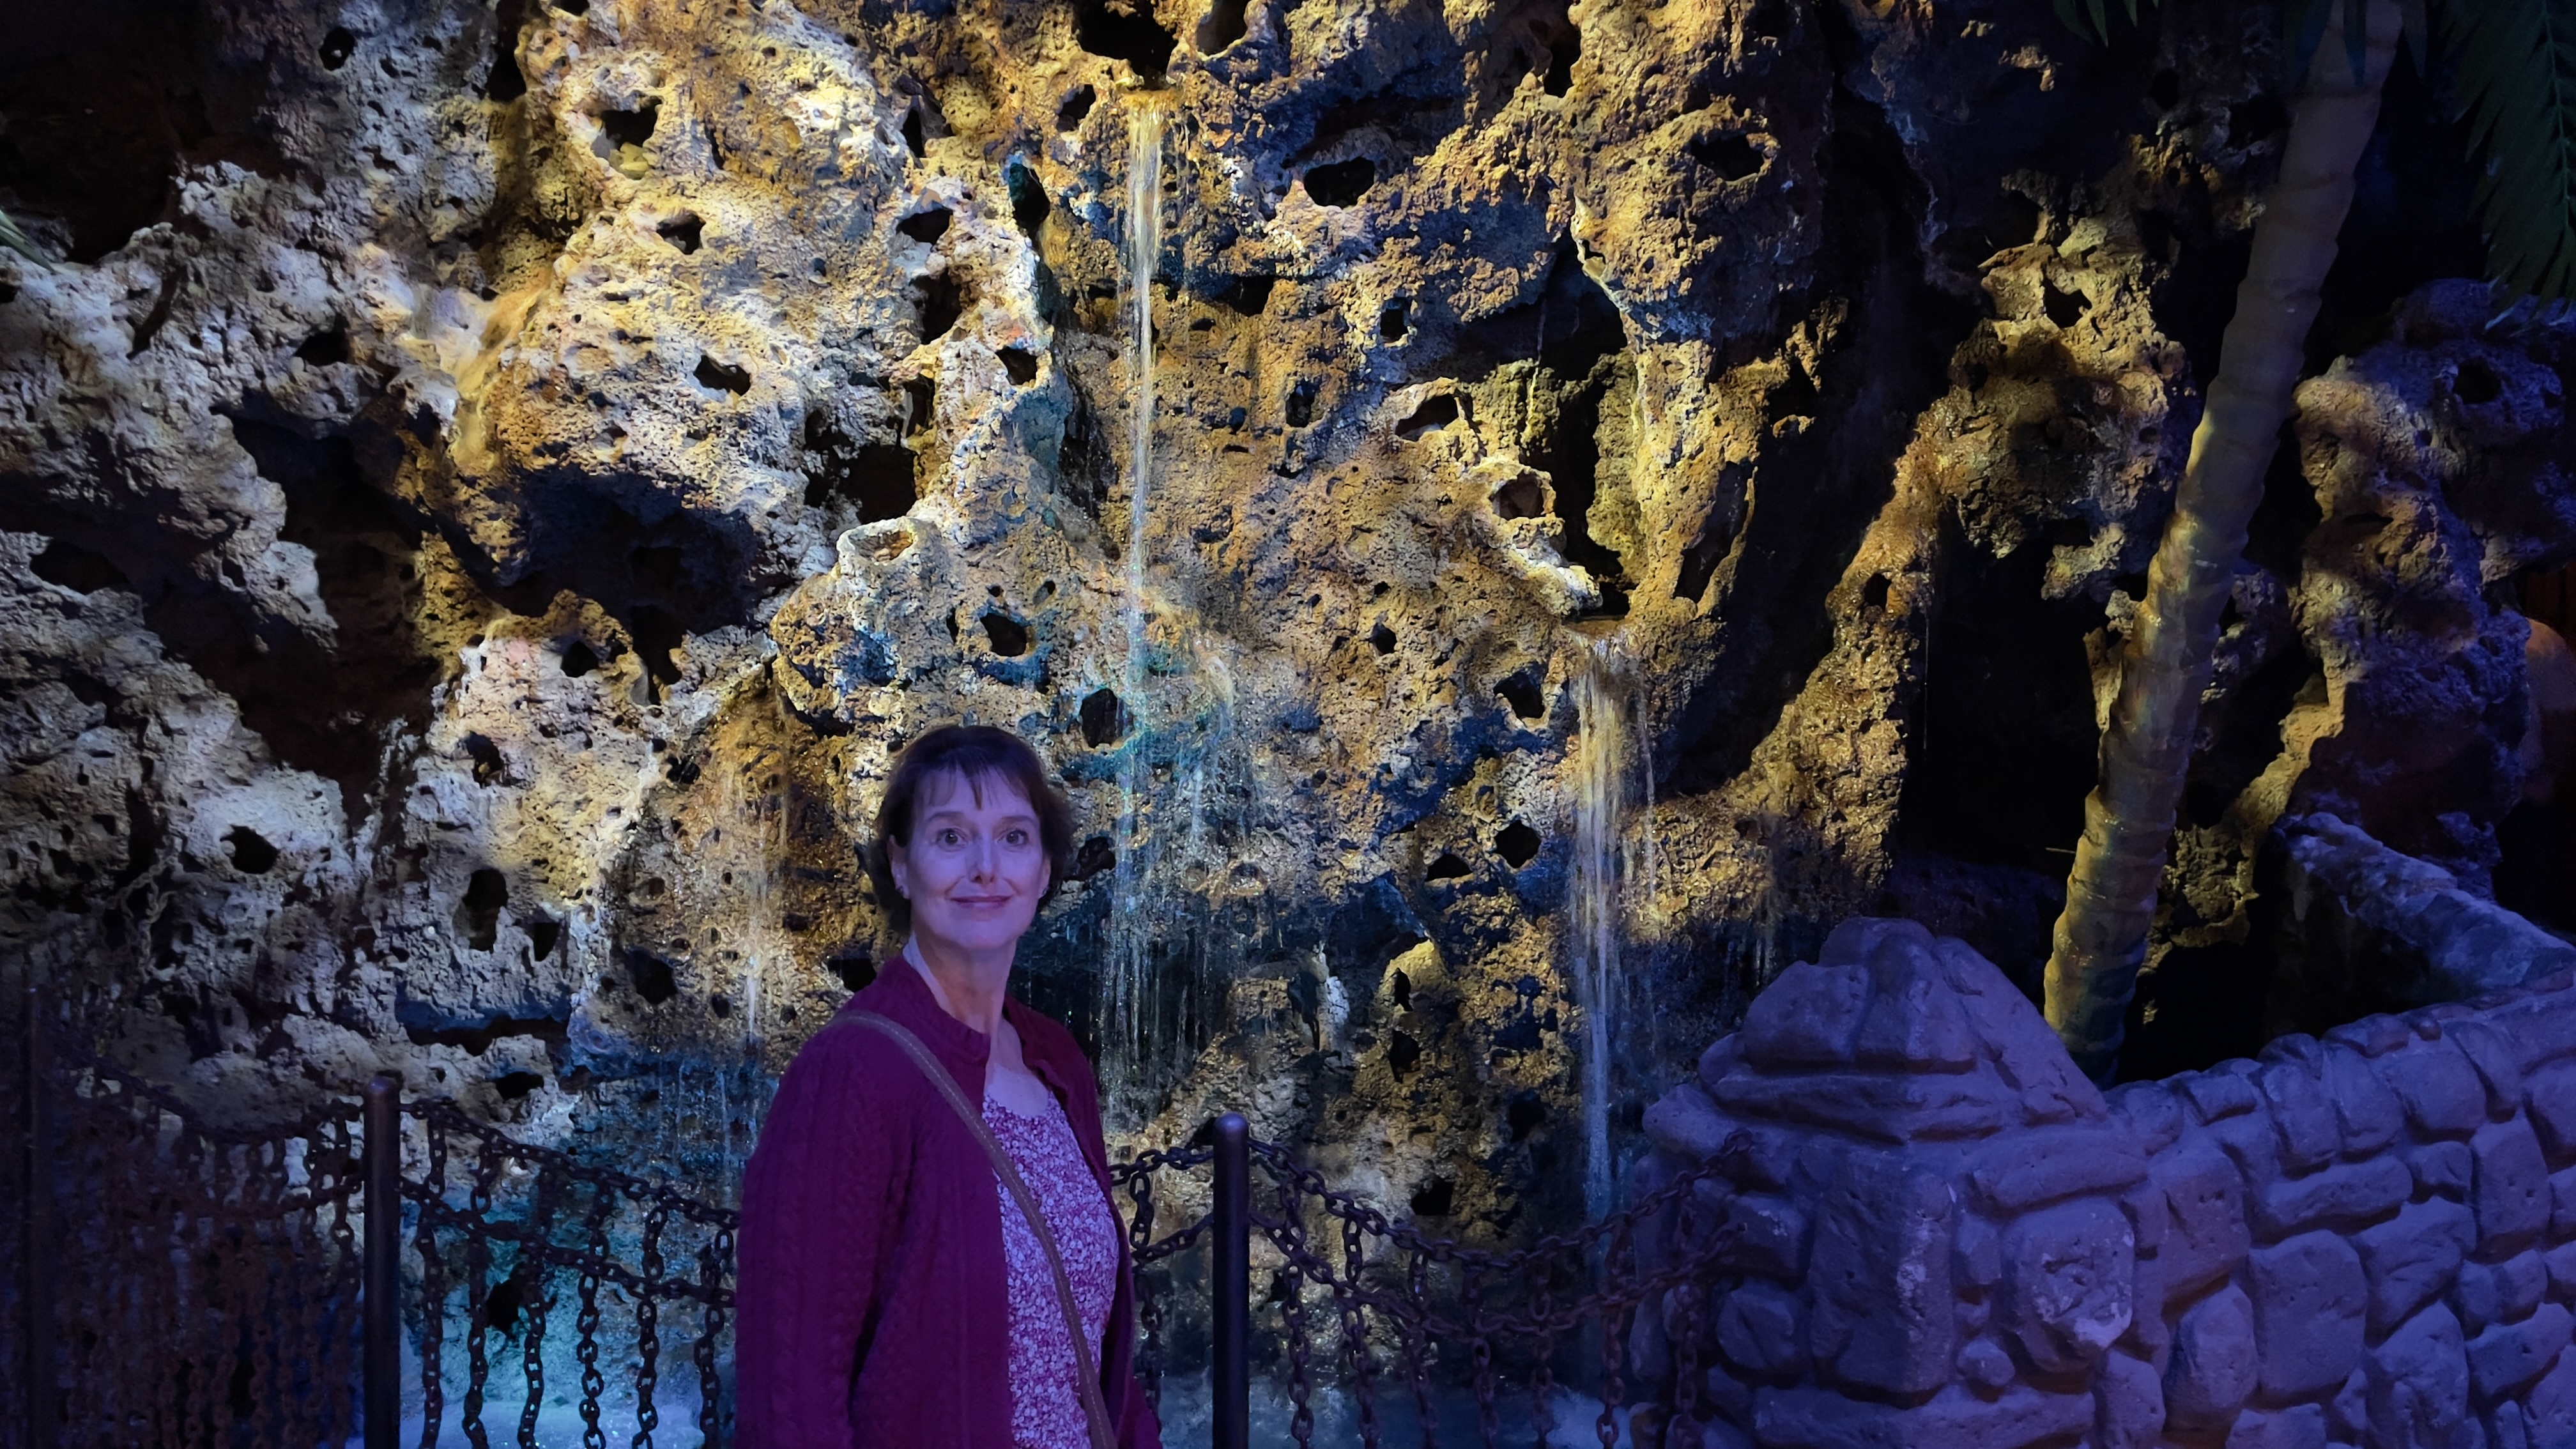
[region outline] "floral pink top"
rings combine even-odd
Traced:
[[[1061,1251],[1096,1365],[1115,1295],[1120,1225],[1078,1149],[1070,1122],[1051,1094],[1040,1117],[1022,1116],[988,1094],[981,1109],[984,1120],[1020,1171]],[[1015,1449],[1089,1449],[1089,1437],[1053,1274],[1043,1249],[997,1176],[994,1188],[1000,1199],[1009,1305],[1011,1424]]]

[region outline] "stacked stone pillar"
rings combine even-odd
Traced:
[[[1665,1161],[1704,1159],[1741,1132],[1720,1206],[1738,1235],[1701,1325],[1709,1449],[1995,1449],[2084,1444],[2109,1449],[2571,1449],[2576,1434],[2576,997],[2564,975],[2502,996],[2275,1041],[2262,1058],[2103,1094],[2082,1078],[2028,1000],[1974,950],[1903,921],[1854,920],[1836,932],[1814,962],[1790,967],[1645,1121]]]

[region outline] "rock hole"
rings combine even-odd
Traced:
[[[168,269],[162,277],[155,304],[133,330],[127,355],[129,359],[140,356],[166,324],[170,316],[176,295],[184,279],[181,269],[175,266]]]
[[[997,355],[1014,384],[1025,386],[1035,381],[1038,371],[1038,363],[1035,355],[1026,349],[1017,347],[1006,347],[998,350]]]
[[[693,372],[694,379],[704,388],[729,392],[739,396],[747,393],[751,384],[751,376],[745,368],[724,363],[710,355],[702,354]]]
[[[1409,439],[1417,438],[1425,432],[1443,427],[1458,420],[1461,412],[1457,398],[1450,394],[1439,394],[1423,399],[1411,415],[1396,426],[1397,436]]]
[[[1388,1061],[1391,1072],[1400,1079],[1409,1075],[1418,1067],[1422,1053],[1419,1041],[1409,1033],[1399,1030],[1390,1034]]]
[[[895,443],[854,444],[823,413],[809,415],[806,425],[807,483],[803,498],[808,507],[846,509],[852,526],[903,517],[918,500],[918,456],[910,449]]]
[[[345,324],[335,318],[329,326],[309,337],[297,347],[294,356],[315,367],[349,362],[351,355]]]
[[[1433,1178],[1412,1194],[1410,1200],[1411,1209],[1417,1218],[1436,1218],[1449,1216],[1454,1212],[1455,1189],[1453,1181],[1447,1178]]]
[[[658,703],[660,689],[677,683],[681,675],[676,656],[685,639],[685,632],[675,617],[659,607],[647,605],[637,608],[629,623],[636,651],[653,685],[654,698]]]
[[[1237,315],[1251,317],[1264,315],[1277,281],[1276,276],[1260,275],[1235,277],[1218,295],[1218,300]]]
[[[1201,56],[1214,56],[1241,39],[1248,33],[1246,0],[1215,0],[1197,26],[1194,38],[1198,52]]]
[[[553,8],[565,14],[577,17],[585,16],[589,7],[589,0],[551,0]]]
[[[921,278],[915,282],[921,341],[925,344],[938,340],[952,330],[962,316],[964,301],[963,289],[944,274],[932,274]]]
[[[1494,490],[1491,500],[1498,517],[1507,520],[1542,517],[1547,511],[1546,488],[1536,473],[1525,470],[1516,474]]]
[[[693,213],[684,213],[677,218],[661,223],[656,229],[658,236],[683,254],[693,254],[701,248],[703,233],[703,219]]]
[[[1524,1141],[1546,1121],[1548,1114],[1545,1105],[1533,1094],[1524,1092],[1514,1096],[1507,1107],[1506,1122],[1511,1142],[1518,1143]]]
[[[1096,90],[1087,84],[1077,88],[1066,97],[1059,107],[1056,122],[1059,131],[1069,133],[1077,130],[1093,109],[1097,98]]]
[[[1527,721],[1536,721],[1544,714],[1544,702],[1538,682],[1526,674],[1517,674],[1503,679],[1496,687],[1496,694],[1504,700],[1517,718]]]
[[[2178,104],[2180,96],[2180,85],[2178,73],[2173,69],[2168,68],[2157,71],[2151,79],[2148,88],[2148,95],[2151,102],[2159,111],[2170,112]]]
[[[1028,651],[1031,633],[1025,623],[995,611],[989,611],[979,616],[992,651],[1002,657],[1020,657]]]
[[[492,949],[497,938],[499,915],[507,899],[507,884],[503,872],[486,866],[473,872],[457,912],[457,924],[470,950],[485,951]]]
[[[907,149],[915,159],[926,158],[926,131],[921,109],[917,103],[908,109],[900,129]]]
[[[1339,208],[1355,205],[1374,184],[1378,174],[1375,163],[1365,156],[1341,162],[1309,168],[1303,175],[1302,183],[1311,199],[1321,205]]]
[[[846,990],[855,993],[872,984],[878,974],[876,965],[871,956],[863,952],[835,956],[827,960],[826,968],[840,980]]]
[[[525,1070],[512,1070],[494,1079],[493,1085],[500,1096],[506,1100],[521,1100],[542,1084],[543,1078],[537,1073]]]
[[[1549,44],[1549,65],[1543,80],[1544,94],[1561,98],[1570,91],[1573,67],[1580,57],[1580,31],[1570,26]]]
[[[944,207],[933,207],[904,218],[897,224],[897,230],[903,235],[924,244],[936,244],[950,227],[953,217],[952,210]]]
[[[1696,603],[1703,599],[1716,572],[1730,551],[1735,530],[1731,511],[1724,507],[1712,507],[1702,522],[1699,535],[1684,551],[1673,594],[1676,599]]]
[[[1014,222],[1025,235],[1035,238],[1052,209],[1043,184],[1032,170],[1016,158],[1005,167],[1004,175]]]
[[[463,739],[463,747],[471,762],[471,774],[477,785],[489,785],[506,775],[507,766],[503,754],[495,743],[481,732],[472,732]]]
[[[1407,314],[1409,306],[1407,301],[1400,299],[1390,303],[1381,311],[1378,329],[1382,340],[1389,342],[1398,341],[1406,335],[1408,328]]]
[[[246,826],[235,826],[223,837],[231,862],[235,869],[250,875],[264,874],[274,867],[280,857],[280,851],[259,833]]]
[[[2266,92],[2230,107],[2228,112],[2227,143],[2237,149],[2249,148],[2284,132],[2290,123],[2288,111],[2279,96]]]
[[[1095,748],[1106,746],[1124,737],[1130,728],[1130,719],[1122,701],[1111,689],[1105,687],[1094,691],[1083,699],[1078,710],[1081,731],[1087,744]]]
[[[561,670],[568,677],[581,678],[597,670],[602,662],[599,655],[587,642],[576,640],[565,649],[561,657]]]
[[[2473,406],[2495,401],[2502,393],[2501,381],[2490,367],[2481,360],[2470,358],[2461,361],[2456,369],[2452,385],[2453,394],[2462,403]]]
[[[638,995],[648,1005],[660,1005],[672,999],[677,993],[675,972],[670,962],[639,948],[630,948],[625,953],[625,963],[630,981]]]
[[[1866,581],[1862,593],[1862,601],[1865,609],[1884,611],[1890,595],[1890,581],[1883,573],[1871,577]]]
[[[131,588],[130,581],[122,571],[102,554],[61,540],[54,540],[31,561],[32,572],[42,580],[85,595],[107,588]]]
[[[725,993],[714,993],[709,998],[708,1003],[711,1013],[719,1019],[729,1019],[732,1009],[732,1002]]]
[[[1515,819],[1496,835],[1494,848],[1514,870],[1527,866],[1538,854],[1541,844],[1541,838],[1537,831],[1525,823]]]
[[[337,71],[343,67],[353,54],[357,38],[347,28],[335,25],[326,33],[318,48],[319,59],[326,70]]]
[[[1177,38],[1156,21],[1150,0],[1080,0],[1077,10],[1077,42],[1082,50],[1102,58],[1126,61],[1144,79],[1159,79],[1167,68]]]
[[[1688,143],[1685,148],[1692,158],[1718,174],[1724,182],[1738,182],[1753,176],[1762,170],[1765,160],[1762,150],[1744,135],[1723,134],[1702,136]]]
[[[1291,388],[1285,403],[1285,422],[1288,427],[1300,428],[1311,425],[1317,393],[1317,385],[1309,381],[1301,381]]]
[[[2052,282],[2043,282],[2043,309],[2050,321],[2061,329],[2070,328],[2084,315],[2087,303],[2081,295],[2063,291]]]
[[[1085,880],[1114,868],[1116,859],[1114,847],[1106,835],[1095,835],[1085,839],[1076,852],[1071,873],[1075,881]]]
[[[492,1329],[505,1336],[513,1331],[523,1303],[529,1291],[528,1272],[521,1270],[492,1289],[485,1298],[484,1309],[486,1321]]]
[[[529,939],[533,956],[541,960],[553,955],[562,938],[563,924],[545,916],[539,916],[525,925],[524,929]]]
[[[1395,650],[1398,643],[1397,634],[1385,623],[1381,620],[1372,629],[1368,637],[1373,649],[1381,656],[1391,655]]]
[[[630,110],[612,109],[601,112],[599,118],[603,138],[616,148],[644,146],[655,132],[658,119],[659,99],[647,98],[637,108]]]
[[[1391,974],[1390,989],[1392,1000],[1398,1011],[1410,1010],[1412,986],[1408,973],[1400,969]]]
[[[484,97],[495,102],[506,103],[520,98],[526,91],[525,79],[516,61],[516,45],[524,20],[524,0],[501,0],[496,8],[493,56],[483,87]]]
[[[1426,879],[1434,883],[1465,878],[1471,874],[1470,868],[1454,853],[1444,852],[1431,863],[1426,872]]]
[[[1766,396],[1766,414],[1772,425],[1791,417],[1811,419],[1819,415],[1822,408],[1821,393],[1805,367],[1792,359],[1786,378]]]

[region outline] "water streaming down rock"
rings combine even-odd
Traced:
[[[764,969],[795,970],[793,948],[786,938],[778,900],[778,875],[785,852],[786,813],[768,755],[761,755],[718,773],[714,822],[701,841],[708,862],[743,899],[744,909],[737,939],[732,944],[735,989],[730,1004],[739,1015],[741,1039],[746,1057],[757,1063],[762,1047],[761,1014]]]
[[[1611,1205],[1615,1167],[1610,1132],[1614,1043],[1617,1039],[1623,906],[1623,831],[1627,822],[1630,773],[1620,690],[1609,645],[1595,644],[1574,681],[1577,722],[1571,765],[1573,824],[1566,923],[1571,950],[1571,973],[1584,1023],[1582,1099],[1586,1148],[1585,1191],[1588,1210],[1597,1217]]]
[[[1103,1038],[1111,1061],[1141,1061],[1146,1047],[1143,1004],[1154,932],[1143,901],[1152,864],[1144,849],[1146,792],[1151,776],[1149,739],[1156,721],[1148,690],[1148,559],[1155,411],[1152,287],[1161,249],[1161,180],[1165,126],[1162,110],[1142,96],[1130,113],[1126,228],[1124,246],[1130,400],[1128,448],[1129,512],[1125,562],[1125,653],[1121,694],[1125,729],[1119,773],[1119,807],[1103,1007]]]

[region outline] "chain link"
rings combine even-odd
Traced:
[[[95,1288],[63,1308],[65,1444],[201,1444],[344,1439],[355,1420],[361,1142],[356,1104],[329,1101],[285,1122],[258,1127],[206,1123],[172,1093],[123,1073],[73,1042],[58,1052],[69,1073],[56,1209],[72,1261],[96,1265]],[[1255,1141],[1254,1233],[1276,1261],[1265,1309],[1275,1307],[1291,1439],[1312,1446],[1327,1364],[1350,1399],[1360,1444],[1378,1449],[1387,1434],[1377,1397],[1382,1373],[1401,1377],[1426,1449],[1439,1449],[1441,1383],[1464,1381],[1484,1446],[1499,1443],[1507,1378],[1542,1449],[1555,1431],[1560,1369],[1580,1369],[1598,1394],[1592,1438],[1615,1449],[1624,1428],[1638,1444],[1695,1445],[1702,1425],[1701,1347],[1712,1281],[1735,1240],[1724,1210],[1746,1146],[1741,1138],[1602,1221],[1512,1250],[1476,1247],[1397,1224],[1272,1143]],[[672,1187],[518,1141],[441,1100],[404,1104],[418,1132],[401,1179],[417,1270],[421,1449],[440,1443],[449,1397],[450,1295],[461,1295],[461,1432],[474,1449],[488,1449],[493,1340],[514,1346],[524,1389],[515,1440],[536,1445],[546,1396],[548,1330],[562,1284],[570,1289],[582,1444],[605,1449],[603,1342],[632,1331],[634,1449],[655,1449],[661,1355],[673,1310],[693,1316],[698,1428],[705,1444],[722,1444],[730,1424],[723,1393],[738,1213]],[[1165,1228],[1156,1180],[1208,1168],[1213,1148],[1183,1145],[1111,1165],[1112,1192],[1126,1195],[1141,1383],[1158,1405],[1166,1369],[1168,1264],[1213,1231],[1209,1214]],[[1631,1406],[1629,1349],[1643,1334],[1638,1361],[1669,1359],[1669,1395]],[[1327,1314],[1338,1349],[1316,1360],[1317,1309]]]

